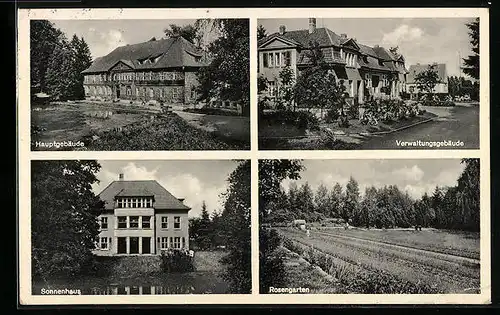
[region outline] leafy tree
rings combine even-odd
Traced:
[[[63,36],[62,32],[54,26],[52,22],[45,20],[30,20],[30,70],[31,86],[38,86],[39,91],[46,92],[46,85],[45,81],[47,69],[51,58],[56,47],[58,47]]]
[[[322,182],[318,187],[316,191],[315,198],[314,200],[316,205],[316,210],[324,216],[326,217],[330,217],[331,209],[330,210],[331,204],[331,202],[329,192],[325,185]]]
[[[258,91],[259,94],[267,89],[268,82],[266,78],[262,75],[259,75],[257,79]]]
[[[416,75],[415,80],[416,83],[418,88],[419,89],[428,93],[429,94],[433,94],[435,86],[439,83],[439,78],[436,67],[436,64],[430,64],[426,70],[422,71]]]
[[[278,100],[284,102],[288,107],[292,104],[294,96],[293,93],[293,87],[295,80],[294,76],[294,72],[291,68],[290,65],[286,65],[279,73],[279,77],[280,79],[278,92],[279,90]]]
[[[98,233],[97,217],[104,209],[104,203],[93,193],[91,185],[98,182],[96,175],[101,166],[95,161],[61,160],[59,161],[32,161],[31,186],[31,200],[32,204],[31,215],[32,269],[33,277],[73,277],[88,271],[93,262],[93,256],[91,251],[95,248],[95,244]]]
[[[360,210],[359,226],[365,226],[368,228],[374,224],[374,219],[379,210],[377,207],[377,195],[378,193],[376,188],[374,186],[366,188],[364,197],[360,204]]]
[[[353,214],[357,213],[359,206],[360,197],[359,186],[356,180],[351,176],[346,186],[346,192],[344,198],[343,207],[341,215],[346,222],[353,218]]]
[[[342,203],[344,199],[343,195],[343,191],[342,187],[339,183],[335,183],[331,192],[330,195],[331,206],[330,217],[338,218],[341,215],[343,206]]]
[[[198,76],[199,81],[209,80],[211,84],[207,85],[215,95],[217,95],[223,99],[234,101],[240,101],[244,106],[248,107],[249,103],[250,72],[249,65],[249,21],[246,19],[220,19],[214,21],[214,27],[216,27],[221,36],[209,45],[208,50],[211,61],[205,72]],[[210,73],[209,79],[203,77]]]
[[[85,41],[83,37],[79,38],[75,35],[74,35],[71,41],[70,45],[73,51],[74,55],[73,63],[72,68],[73,76],[73,89],[71,98],[76,99],[84,99],[85,95],[83,86],[84,78],[83,71],[91,66],[92,62],[92,58],[90,50],[88,45]]]
[[[171,38],[176,36],[180,36],[184,38],[190,42],[194,44],[196,44],[198,39],[198,35],[196,27],[190,24],[183,26],[179,26],[175,24],[170,24],[169,27],[164,30],[165,35],[167,38]]]
[[[240,162],[235,170],[228,176],[228,188],[224,195],[225,200],[223,213],[228,253],[222,260],[227,270],[223,277],[230,283],[231,293],[251,293],[251,240],[250,225],[251,187],[250,183],[251,173],[251,164],[249,160]]]
[[[267,30],[262,26],[264,25],[259,24],[258,28],[257,29],[257,40],[259,41],[267,36]]]
[[[295,180],[300,177],[300,173],[304,168],[300,160],[259,160],[259,219],[260,223],[265,222],[272,213],[268,208],[270,204],[284,196],[281,187],[282,180],[289,179]],[[260,293],[267,293],[269,286],[276,286],[284,279],[286,274],[282,258],[275,253],[280,244],[280,239],[274,230],[264,230],[260,224],[259,229],[259,243],[262,245],[259,247],[260,283]]]
[[[300,188],[298,193],[297,200],[299,203],[299,208],[304,215],[306,220],[316,221],[317,219],[314,212],[315,212],[314,195],[310,186],[307,181],[306,183],[302,184]]]
[[[468,56],[469,57],[463,59],[464,64],[463,69],[464,73],[470,76],[475,79],[479,80],[480,71],[479,62],[479,18],[476,18],[473,22],[465,24],[469,29],[470,43],[472,47],[472,55]]]
[[[61,100],[65,100],[74,99],[73,91],[76,83],[75,72],[73,68],[74,54],[70,44],[64,39],[54,50],[52,56],[49,61],[48,67],[46,73],[45,83],[47,91],[56,99]]]
[[[466,165],[464,170],[458,179],[457,194],[457,198],[460,215],[458,223],[462,228],[474,231],[479,231],[480,217],[480,159],[463,159],[462,163]]]

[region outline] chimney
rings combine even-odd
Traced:
[[[377,48],[378,50],[379,46],[378,44],[373,46],[375,47],[373,48]]]
[[[121,173],[119,175],[119,180],[122,181],[124,180],[124,175],[125,174]]]
[[[343,39],[347,39],[347,34],[343,33],[342,35],[341,33],[341,38]]]
[[[286,29],[285,25],[280,25],[279,28],[279,34],[282,35],[285,33]]]
[[[310,34],[314,32],[316,29],[316,18],[309,18],[309,32]]]

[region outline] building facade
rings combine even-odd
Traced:
[[[157,182],[153,180],[147,181],[125,181],[121,173],[119,181],[114,181],[103,190],[99,195],[105,206],[104,212],[100,214],[98,218],[100,229],[96,246],[95,254],[108,256],[119,255],[159,255],[162,251],[170,248],[179,249],[189,249],[188,213],[190,208],[182,203],[184,199],[175,197],[171,194]]]
[[[196,73],[207,64],[202,51],[193,44],[180,36],[175,36],[171,38],[150,41],[143,43],[118,47],[107,55],[96,59],[89,68],[83,71],[85,96],[91,100],[108,100],[141,103],[191,104],[197,102],[196,86],[198,85]]]
[[[406,84],[407,86],[407,90],[411,95],[415,95],[419,93],[428,93],[424,90],[421,90],[415,80],[418,75],[423,72],[429,69],[431,64],[416,64],[409,67],[408,79]],[[437,74],[438,78],[438,82],[433,89],[433,93],[442,94],[448,94],[448,77],[446,68],[446,64],[433,63],[433,69]]]
[[[403,56],[392,52],[378,45],[371,47],[358,43],[356,39],[349,37],[345,34],[338,35],[327,28],[316,28],[316,18],[309,18],[309,29],[287,31],[284,25],[280,26],[279,31],[258,41],[258,64],[259,74],[268,81],[266,94],[272,98],[277,95],[280,84],[279,74],[284,67],[290,66],[296,78],[300,73],[300,71],[312,65],[308,57],[312,43],[317,43],[322,52],[324,59],[336,76],[338,82],[343,82],[350,97],[360,104],[372,97],[382,97],[399,98],[401,92],[405,91],[407,71],[405,67],[405,61]]]

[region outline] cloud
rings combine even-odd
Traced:
[[[221,205],[220,194],[226,191],[226,185],[217,186],[206,184],[193,174],[187,173],[174,176],[166,176],[159,173],[157,168],[150,170],[143,166],[137,166],[134,162],[130,162],[121,169],[120,173],[124,174],[125,180],[155,180],[176,197],[185,199],[183,203],[192,208],[188,215],[191,217],[200,216],[202,203],[205,200],[209,212],[216,210],[221,210]],[[102,170],[99,174],[100,183],[93,186],[93,190],[98,193],[102,191],[111,182],[119,179],[119,174],[106,170]]]
[[[89,33],[85,40],[88,41],[90,47],[92,47],[92,54],[94,58],[106,55],[119,46],[123,46],[127,44],[127,42],[124,37],[122,31],[113,29],[102,32],[92,27],[89,29]]]
[[[420,28],[416,27],[412,27],[406,24],[403,24],[398,27],[392,31],[383,35],[382,42],[392,45],[399,45],[403,42],[411,42],[420,40],[424,35],[424,31]]]
[[[392,173],[394,176],[400,179],[412,181],[418,181],[422,179],[424,175],[424,172],[416,165],[415,165],[410,168],[408,167],[404,167],[400,169],[394,170]]]

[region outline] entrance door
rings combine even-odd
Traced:
[[[118,237],[117,242],[117,253],[120,254],[126,254],[127,250],[126,239],[125,237]]]
[[[120,87],[118,86],[116,86],[116,98],[118,98],[119,100],[120,96]]]
[[[130,254],[138,254],[139,252],[139,238],[137,237],[130,237]]]
[[[142,237],[142,254],[150,254],[151,252],[151,238],[149,237]]]

